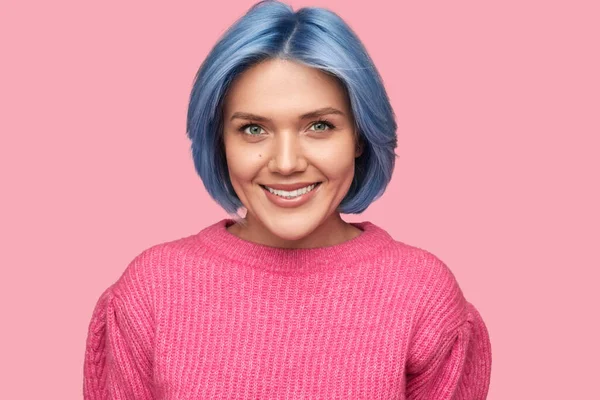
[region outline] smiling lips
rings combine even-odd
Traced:
[[[312,182],[300,182],[292,184],[261,184],[261,186],[263,186],[278,190],[288,191],[292,191],[298,189],[299,189],[310,186],[310,185],[319,183],[321,182],[314,181]]]
[[[304,204],[313,197],[315,193],[320,186],[321,182],[310,183],[306,183],[302,183],[283,185],[260,185],[269,200],[277,206],[286,208],[293,207],[297,207]]]

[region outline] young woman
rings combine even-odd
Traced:
[[[465,299],[450,269],[433,254],[393,239],[386,231],[370,222],[346,223],[339,213],[360,213],[383,193],[391,177],[395,159],[396,129],[393,112],[376,69],[358,38],[336,14],[321,8],[304,8],[295,12],[288,6],[272,0],[256,4],[223,35],[202,64],[194,84],[188,113],[188,129],[196,169],[211,196],[232,215],[191,236],[147,248],[132,261],[119,280],[104,292],[97,303],[89,329],[84,370],[85,399],[486,399],[491,371],[491,349],[487,329],[477,309]]]

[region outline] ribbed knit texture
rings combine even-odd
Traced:
[[[476,308],[465,300],[453,274],[443,262],[431,253],[395,240],[382,229],[370,222],[352,223],[364,232],[355,238],[335,246],[309,249],[278,249],[243,240],[225,230],[234,221],[224,219],[191,236],[150,247],[133,259],[119,280],[104,291],[97,303],[89,326],[84,367],[84,399],[428,399],[486,399],[491,371],[491,347],[486,327]]]

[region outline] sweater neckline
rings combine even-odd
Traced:
[[[226,218],[200,231],[196,236],[200,241],[217,255],[225,258],[237,264],[285,274],[300,274],[317,270],[330,269],[336,266],[351,265],[361,259],[374,256],[385,246],[395,241],[386,231],[369,221],[349,223],[362,231],[358,236],[338,244],[324,247],[291,249],[274,247],[245,240],[238,237],[226,229],[236,222],[232,219]]]

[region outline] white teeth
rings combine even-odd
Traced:
[[[292,198],[300,196],[309,192],[314,189],[317,185],[318,184],[313,184],[306,187],[298,189],[291,191],[278,190],[265,186],[270,192],[281,197],[288,198]]]

